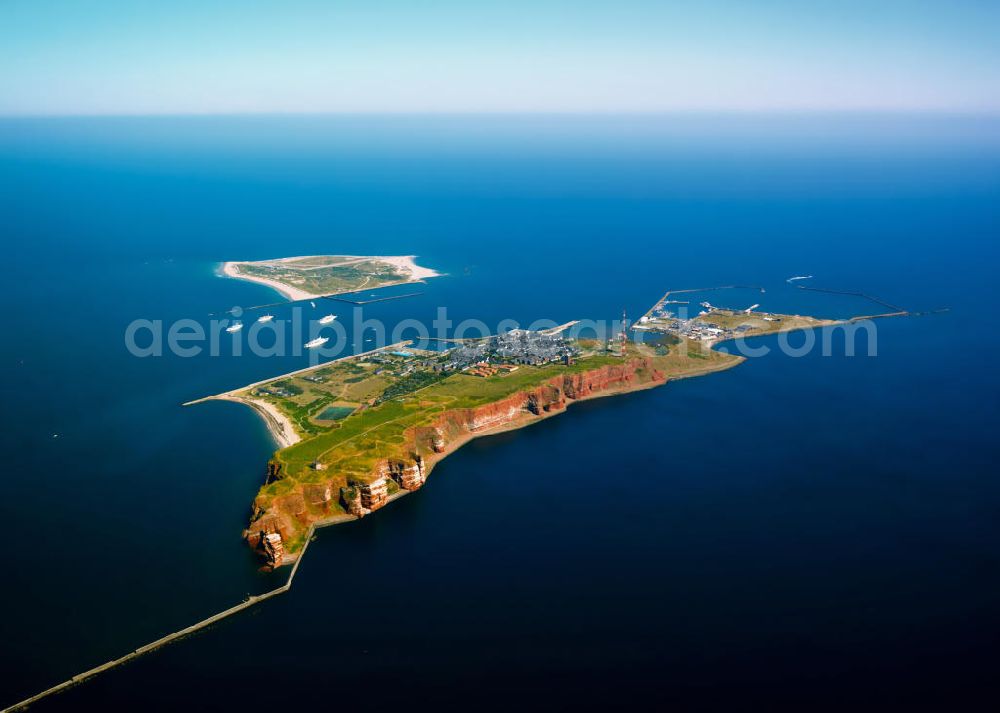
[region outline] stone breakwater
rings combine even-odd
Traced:
[[[296,555],[287,551],[287,544],[309,530],[311,526],[342,518],[346,520],[363,517],[382,507],[395,496],[419,489],[424,483],[434,464],[473,438],[495,432],[517,428],[563,411],[574,401],[660,385],[666,382],[665,374],[656,369],[649,358],[633,358],[620,364],[608,365],[582,372],[555,376],[533,387],[478,407],[448,410],[438,415],[431,424],[408,429],[406,441],[396,454],[379,460],[367,477],[345,479],[332,470],[325,482],[297,483],[292,491],[266,502],[255,501],[251,522],[243,534],[247,542],[269,566],[275,567],[295,561]],[[284,478],[280,465],[272,461],[268,468],[268,482]]]

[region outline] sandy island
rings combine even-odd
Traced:
[[[354,262],[374,260],[390,265],[405,275],[406,279],[378,286],[383,287],[419,281],[442,275],[435,270],[419,266],[415,262],[416,254],[406,256],[337,256],[347,258],[344,265]],[[323,296],[287,284],[282,282],[240,272],[240,266],[248,261],[230,261],[222,263],[221,271],[224,276],[257,283],[270,287],[291,301],[303,301]],[[287,262],[324,256],[297,256],[268,261],[269,262]],[[341,292],[352,292],[363,288],[359,287]]]

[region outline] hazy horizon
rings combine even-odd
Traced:
[[[1000,113],[1000,50],[992,35],[1000,20],[997,3],[963,0],[936,7],[917,1],[811,3],[807,6],[786,0],[749,4],[726,0],[689,4],[631,0],[614,3],[556,0],[498,5],[438,2],[415,5],[391,0],[360,3],[296,0],[248,4],[228,0],[206,7],[190,0],[142,6],[120,0],[77,3],[61,0],[13,0],[0,5],[0,116],[331,114],[586,114],[890,112],[975,115]]]
[[[542,118],[547,117],[588,118],[677,118],[714,117],[723,118],[744,116],[767,118],[851,117],[860,118],[896,117],[958,119],[1000,119],[1000,107],[979,110],[918,109],[898,110],[858,109],[826,109],[804,110],[783,109],[753,110],[642,110],[544,111],[517,110],[505,111],[459,111],[409,110],[387,111],[343,110],[314,110],[206,111],[114,112],[18,113],[0,114],[0,120],[32,119],[139,118],[222,118],[285,117],[289,118],[356,117],[470,117],[509,117]]]

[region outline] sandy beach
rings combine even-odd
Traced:
[[[405,279],[390,284],[395,285],[424,280],[442,275],[435,270],[419,266],[415,262],[416,255],[407,256],[337,256],[346,258],[344,265],[356,261],[375,260],[392,266],[405,275]],[[291,301],[303,301],[323,296],[281,282],[243,273],[239,268],[246,262],[231,261],[222,263],[221,272],[225,276],[257,283],[270,287]],[[287,262],[323,256],[297,256],[263,262]]]
[[[226,262],[222,264],[222,273],[226,276],[265,285],[277,291],[291,301],[300,301],[314,298],[318,296],[306,291],[275,281],[264,278],[244,274],[239,271],[240,262]]]
[[[264,400],[226,394],[217,396],[213,398],[241,403],[251,407],[263,418],[268,429],[280,449],[288,447],[302,440],[290,420],[275,407]]]
[[[411,255],[407,256],[377,256],[372,258],[392,265],[402,272],[408,273],[410,281],[416,281],[439,276],[442,275],[435,270],[418,266],[415,262],[416,255]]]

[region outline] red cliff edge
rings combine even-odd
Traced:
[[[294,561],[296,555],[286,551],[286,544],[314,524],[362,517],[384,506],[394,495],[420,489],[435,463],[473,438],[490,433],[517,428],[565,410],[569,402],[665,384],[666,376],[654,367],[650,358],[634,358],[620,364],[603,366],[586,372],[556,376],[529,390],[518,392],[495,402],[474,408],[449,410],[438,416],[431,425],[412,428],[406,432],[407,440],[397,456],[381,459],[366,479],[351,477],[346,483],[333,472],[326,483],[299,483],[292,492],[273,498],[266,508],[256,500],[252,520],[244,534],[246,541],[271,568]],[[268,482],[282,478],[280,466],[272,461],[268,471]],[[341,508],[350,515],[341,515]]]

